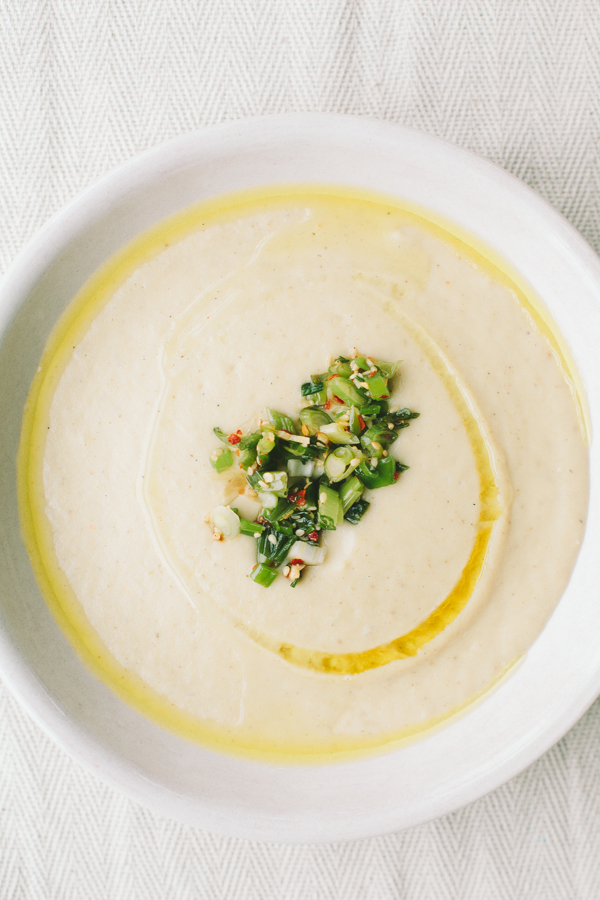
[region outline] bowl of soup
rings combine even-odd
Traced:
[[[600,692],[597,587],[594,423],[597,416],[600,265],[587,244],[555,211],[513,177],[471,154],[408,128],[351,117],[292,115],[233,123],[180,138],[135,159],[84,193],[47,225],[16,260],[3,285],[3,591],[0,654],[2,677],[43,729],[81,763],[127,795],[162,814],[217,831],[260,839],[298,841],[354,839],[417,824],[475,799],[517,773],[563,735]]]

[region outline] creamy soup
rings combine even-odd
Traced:
[[[588,460],[580,403],[564,354],[547,318],[489,261],[426,219],[385,202],[297,190],[285,196],[242,198],[189,211],[141,238],[108,264],[71,305],[48,347],[28,400],[20,456],[23,531],[38,579],[51,608],[88,665],[129,703],[167,728],[228,751],[317,756],[375,748],[438,723],[480,695],[519,659],[540,632],[567,584],[582,538],[587,500]],[[253,538],[214,541],[204,515],[218,504],[234,503],[245,485],[239,469],[217,476],[208,459],[217,445],[213,426],[234,432],[270,407],[297,417],[300,384],[354,347],[377,359],[402,360],[390,402],[421,412],[390,450],[409,468],[394,486],[366,493],[372,507],[357,526],[344,523],[323,537],[327,558],[293,589],[283,577],[266,590],[248,577],[257,556]]]

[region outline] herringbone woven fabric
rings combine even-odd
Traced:
[[[325,111],[372,115],[421,128],[483,154],[523,179],[564,213],[600,252],[600,0],[83,0],[0,0],[0,264],[4,269],[22,245],[47,218],[90,182],[136,153],[185,131],[243,116],[290,111]],[[598,900],[600,896],[600,707],[598,703],[552,751],[511,783],[460,812],[407,832],[349,845],[285,847],[225,839],[155,817],[86,774],[39,732],[4,689],[0,689],[0,900],[276,900]]]

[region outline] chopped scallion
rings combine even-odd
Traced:
[[[377,368],[381,373],[386,380],[394,376],[396,373],[400,364],[399,362],[391,363],[380,360],[376,360],[375,364]]]
[[[369,398],[358,390],[350,379],[339,376],[334,376],[328,383],[328,387],[334,395],[338,397],[344,402],[360,407],[366,404]]]
[[[357,436],[352,433],[339,422],[321,426],[320,432],[326,436],[331,443],[340,444],[358,444],[359,440]]]
[[[340,511],[341,507],[339,495],[334,489],[322,483],[319,488],[318,509],[318,518],[320,527],[327,530],[335,530],[340,518]]]
[[[355,502],[349,509],[344,516],[345,520],[353,524],[358,524],[371,504],[367,501],[361,499]]]
[[[278,498],[275,493],[259,492],[258,494],[258,498],[262,505],[264,509],[271,509],[275,508],[278,502]]]
[[[355,475],[343,482],[340,488],[339,495],[342,505],[344,516],[350,508],[362,495],[364,487],[360,480]]]
[[[287,561],[294,559],[299,559],[308,566],[319,565],[324,562],[326,551],[325,547],[300,541],[296,541],[289,550],[287,556]]]
[[[312,478],[315,468],[315,459],[304,462],[299,459],[290,459],[287,463],[287,469],[290,477],[298,478],[299,477]]]
[[[312,382],[307,382],[301,385],[301,395],[304,397],[308,397],[312,394],[316,393],[322,390],[322,382]]]
[[[260,563],[251,571],[250,576],[253,581],[262,586],[268,588],[278,576],[278,571],[276,569]]]
[[[233,539],[240,531],[240,518],[233,510],[226,506],[219,506],[212,510],[210,514],[209,521],[212,527],[226,539]]]
[[[371,462],[363,459],[354,472],[368,489],[375,489],[387,486],[392,485],[396,479],[396,461],[393,457],[389,456],[377,461],[377,466],[373,466]]]
[[[324,560],[323,533],[337,528],[344,520],[357,525],[370,504],[363,496],[365,489],[373,490],[393,484],[407,467],[390,455],[389,449],[400,433],[418,414],[406,407],[389,413],[389,380],[396,374],[399,364],[359,355],[352,358],[338,356],[327,373],[314,375],[300,387],[304,405],[296,419],[271,408],[267,409],[268,422],[262,419],[259,430],[245,434],[240,430],[228,434],[215,427],[214,433],[224,446],[211,453],[210,463],[226,482],[229,495],[238,488],[228,471],[237,461],[249,485],[238,497],[239,510],[219,506],[206,518],[217,542],[241,534],[255,538],[257,564],[250,575],[255,582],[267,587],[276,579],[279,567],[286,563],[283,573],[293,588],[298,584],[305,565],[320,565]]]
[[[389,391],[387,381],[380,373],[377,372],[373,375],[367,375],[366,379],[369,392],[373,398],[376,400],[389,397]]]
[[[351,462],[355,457],[351,449],[346,446],[341,446],[328,455],[325,461],[325,472],[328,476],[331,482],[335,483],[344,479],[351,470]]]
[[[275,506],[265,512],[265,517],[272,524],[290,515],[296,507],[296,503],[283,498],[280,498]]]
[[[260,564],[268,562],[276,566],[280,565],[284,560],[290,547],[295,541],[295,537],[291,536],[265,528],[258,540],[257,549],[257,560]]]
[[[255,537],[263,533],[264,526],[257,522],[252,522],[240,516],[237,509],[232,509],[239,516],[240,526],[240,533],[247,536]]]
[[[278,412],[272,409],[267,409],[267,414],[271,423],[275,428],[277,430],[285,431],[291,434],[296,434],[296,428],[292,419],[286,415]]]
[[[233,455],[228,449],[221,452],[217,451],[211,455],[210,460],[211,464],[217,472],[222,472],[233,465],[234,459]]]
[[[327,425],[332,423],[332,418],[324,410],[308,407],[300,411],[299,417],[302,424],[305,425],[310,435],[316,435],[321,429],[323,425]]]

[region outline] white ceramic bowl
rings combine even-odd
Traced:
[[[290,115],[229,124],[179,138],[135,159],[88,190],[48,223],[20,255],[3,282],[0,300],[0,374],[1,541],[0,676],[42,728],[72,756],[111,785],[159,813],[212,830],[257,839],[289,841],[318,841],[360,838],[419,824],[478,798],[524,769],[567,731],[600,692],[600,606],[598,602],[600,521],[598,446],[591,447],[591,505],[585,541],[569,586],[553,616],[516,673],[484,702],[436,733],[388,754],[338,765],[297,767],[269,765],[222,756],[179,739],[136,714],[86,670],[49,613],[36,584],[20,534],[16,498],[15,460],[24,401],[51,328],[76,291],[107,258],[139,232],[186,206],[217,194],[264,184],[314,181],[355,186],[395,195],[453,221],[507,259],[520,279],[530,284],[544,300],[570,346],[587,391],[592,423],[600,423],[600,262],[584,241],[561,216],[519,181],[484,160],[424,134],[395,125],[349,117]]]

